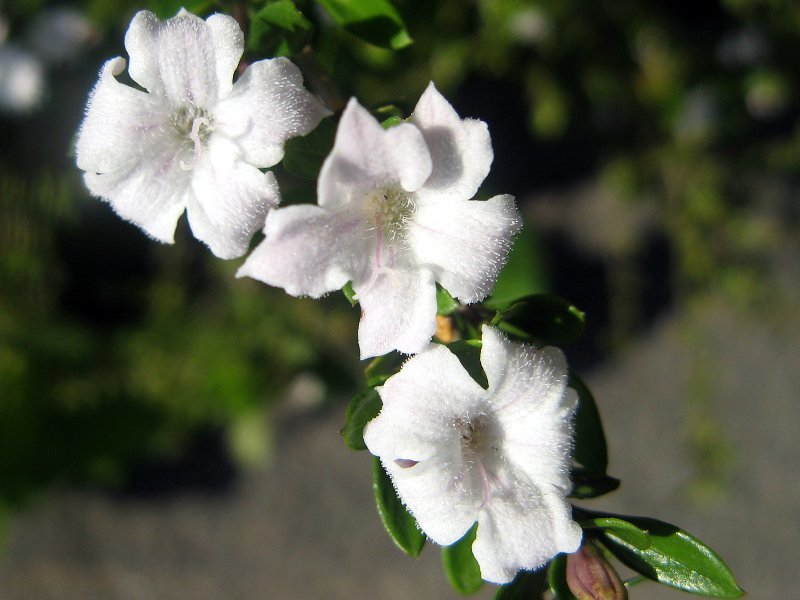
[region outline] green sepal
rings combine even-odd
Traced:
[[[464,368],[475,381],[485,389],[488,389],[488,379],[480,361],[480,357],[482,345],[481,340],[457,340],[446,345],[449,350],[457,357]]]
[[[290,139],[285,144],[285,152],[282,164],[284,169],[289,173],[301,179],[316,180],[323,163],[333,146],[336,130],[336,124],[333,118],[328,117],[322,120],[316,128],[307,135]]]
[[[494,600],[540,600],[548,586],[546,569],[544,567],[536,571],[532,572],[526,571],[520,571],[511,582],[500,587],[494,595]]]
[[[549,587],[553,595],[553,600],[577,600],[571,592],[568,586],[566,579],[567,556],[562,553],[558,553],[552,560],[547,571],[548,573],[548,581]]]
[[[397,495],[390,478],[378,458],[373,457],[373,487],[378,513],[385,528],[394,542],[402,551],[411,556],[418,556],[422,551],[426,538],[414,518],[406,509]]]
[[[358,304],[358,300],[355,292],[352,285],[352,281],[348,281],[341,289],[342,292],[350,304],[350,305],[354,307]]]
[[[381,122],[382,129],[389,129],[404,122],[403,118],[399,116],[391,116]]]
[[[395,351],[393,351],[387,354],[374,358],[364,370],[367,386],[372,387],[383,384],[389,377],[398,371],[407,357]]]
[[[363,390],[352,399],[347,407],[345,425],[340,431],[346,446],[351,449],[359,451],[368,449],[362,435],[367,423],[376,417],[381,412],[382,402],[378,393],[374,388],[368,387]]]
[[[571,473],[572,489],[569,498],[586,499],[602,496],[619,488],[620,484],[620,480],[606,475],[593,475],[580,468],[572,468]]]
[[[575,445],[573,453],[573,457],[583,468],[588,475],[601,477],[606,474],[608,459],[607,445],[601,419],[596,402],[591,392],[579,376],[570,369],[568,385],[578,393],[578,403],[575,415]]]
[[[625,565],[651,580],[694,594],[722,598],[737,598],[745,594],[737,584],[729,568],[713,550],[692,535],[675,526],[655,519],[607,514],[603,516],[618,518],[632,524],[648,534],[651,544],[642,550],[610,530],[604,530],[598,538],[609,551]]]
[[[497,327],[511,336],[525,342],[531,342],[541,345],[552,345],[565,346],[577,340],[583,333],[585,318],[584,313],[560,297],[550,294],[535,294],[517,300],[500,312],[500,317],[493,320]]]
[[[297,7],[292,0],[275,0],[268,3],[259,10],[251,14],[250,27],[248,45],[251,51],[256,52],[260,55],[273,56],[290,56],[302,50],[311,38],[312,24]]]
[[[398,50],[408,46],[413,42],[407,31],[402,17],[389,0],[316,0],[328,12],[336,23],[350,33],[371,44],[393,50]]]
[[[480,567],[472,552],[472,546],[476,535],[478,524],[476,523],[460,540],[449,546],[442,547],[441,554],[443,567],[448,580],[454,589],[462,594],[471,594],[476,592],[482,587],[483,583],[481,576]]]
[[[437,284],[436,286],[437,290],[437,314],[446,316],[452,314],[455,310],[461,306],[460,302],[452,297],[448,291],[444,289],[441,285]]]

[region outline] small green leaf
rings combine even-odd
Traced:
[[[583,469],[577,468],[571,469],[571,479],[573,487],[569,497],[573,498],[584,499],[593,498],[601,496],[615,490],[619,487],[620,483],[618,479],[605,475],[598,476],[590,474]]]
[[[580,525],[585,529],[599,529],[612,534],[616,537],[640,550],[645,550],[650,547],[652,543],[649,534],[635,525],[623,519],[616,517],[599,516],[580,520]]]
[[[437,313],[441,315],[449,315],[462,305],[449,294],[450,293],[438,284],[437,285]]]
[[[479,565],[472,552],[472,544],[475,539],[478,526],[477,522],[460,540],[449,546],[443,547],[441,553],[442,561],[446,576],[455,590],[462,594],[472,594],[479,590],[483,583]]]
[[[293,0],[275,0],[270,2],[251,16],[250,36],[248,42],[248,46],[252,51],[271,56],[290,55],[299,51],[307,44],[310,37],[312,27],[310,22],[297,8]]]
[[[316,0],[331,16],[336,23],[354,35],[371,44],[394,50],[402,49],[412,43],[401,16],[394,6],[387,0]]]
[[[404,122],[404,119],[398,116],[392,116],[381,122],[381,126],[385,129],[389,129]]]
[[[380,385],[392,375],[398,371],[407,357],[395,351],[380,356],[373,359],[364,371],[368,387],[372,387]]]
[[[532,572],[524,571],[520,571],[511,582],[500,587],[494,596],[494,600],[540,600],[548,585],[547,580],[547,572],[545,568],[542,568],[537,571]]]
[[[285,153],[282,164],[285,170],[295,176],[303,179],[316,180],[323,162],[330,152],[333,146],[336,130],[336,124],[333,118],[324,118],[314,130],[305,136],[293,138],[287,141],[285,145]]]
[[[487,307],[497,310],[505,308],[515,300],[519,298],[543,292],[547,289],[544,265],[542,260],[539,240],[531,229],[523,227],[515,242],[505,266],[502,270],[494,287],[491,296],[482,303]]]
[[[347,408],[345,425],[340,431],[348,448],[361,451],[367,449],[363,437],[363,432],[365,425],[379,414],[382,407],[382,402],[378,393],[374,388],[368,387],[363,390],[352,399]]]
[[[180,9],[184,8],[189,12],[196,15],[202,15],[214,4],[214,0],[149,0],[146,6],[151,11],[156,14],[159,18],[164,19],[171,18],[177,15]]]
[[[558,296],[547,294],[537,294],[518,299],[500,313],[500,319],[495,319],[499,328],[505,332],[523,341],[564,346],[576,341],[583,333],[585,314]]]
[[[554,600],[576,600],[575,596],[571,593],[566,581],[566,576],[567,556],[561,552],[553,558],[548,569],[548,581],[550,589],[553,594]]]
[[[737,585],[731,572],[719,556],[711,549],[696,538],[676,526],[650,518],[634,517],[609,514],[605,516],[621,519],[630,523],[647,533],[651,541],[650,546],[643,550],[609,530],[602,533],[601,541],[622,563],[648,578],[666,585],[695,594],[723,598],[739,598],[744,592]]]
[[[456,356],[472,378],[485,389],[488,389],[488,379],[480,361],[480,355],[482,344],[480,340],[459,340],[447,344],[447,348]]]
[[[416,521],[408,512],[398,497],[390,478],[378,458],[373,457],[373,486],[378,512],[386,530],[397,546],[404,552],[412,556],[418,556],[421,552],[426,539],[424,533],[420,530]]]
[[[350,304],[355,307],[358,303],[358,299],[356,298],[356,294],[352,286],[352,282],[348,281],[342,288],[341,290]]]
[[[592,394],[581,378],[570,369],[568,386],[574,389],[578,394],[579,399],[575,417],[575,445],[573,456],[576,461],[583,466],[587,474],[598,477],[605,476],[608,462],[607,445],[597,405]]]

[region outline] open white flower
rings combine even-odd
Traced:
[[[156,240],[172,243],[178,218],[186,210],[193,233],[219,257],[232,258],[245,253],[253,233],[263,226],[268,210],[280,201],[275,176],[259,171],[282,160],[284,142],[291,137],[306,134],[329,112],[303,87],[300,71],[287,59],[262,60],[251,65],[234,84],[232,78],[243,51],[243,34],[234,18],[216,13],[205,21],[183,10],[176,16],[163,22],[147,10],[135,14],[124,40],[130,59],[129,76],[147,92],[122,84],[114,78],[125,70],[126,61],[120,57],[108,60],[91,95],[77,141],[77,165],[85,172],[85,182],[92,193],[109,202],[120,216],[135,223]]]
[[[351,282],[362,308],[359,336],[361,358],[380,355],[395,349],[408,354],[420,351],[435,333],[436,281],[463,302],[478,302],[490,292],[521,222],[512,197],[504,194],[485,201],[471,200],[490,168],[493,155],[487,124],[477,120],[462,119],[431,84],[420,99],[410,120],[386,130],[353,98],[341,118],[332,152],[324,162],[318,182],[318,205],[298,205],[272,211],[266,220],[265,239],[238,272],[283,288],[290,294],[319,297]]]
[[[377,389],[384,404],[380,414],[365,427],[364,440],[370,451],[381,459],[400,497],[429,539],[446,546],[458,540],[478,521],[477,535],[472,547],[484,579],[498,583],[509,582],[519,569],[536,569],[560,552],[574,552],[581,544],[582,530],[572,519],[566,496],[570,490],[569,472],[576,393],[567,387],[567,370],[563,354],[553,346],[539,350],[524,344],[511,342],[493,328],[484,325],[481,363],[489,381],[486,391],[472,379],[455,356],[445,346],[432,346],[405,362],[403,368]]]

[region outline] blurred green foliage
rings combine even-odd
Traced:
[[[528,136],[544,155],[557,145],[591,160],[575,161],[574,178],[592,176],[625,207],[654,203],[657,227],[666,232],[674,260],[674,285],[681,294],[718,287],[749,306],[763,304],[764,256],[778,236],[796,235],[798,214],[792,193],[800,171],[797,78],[800,68],[800,4],[767,0],[720,0],[703,3],[627,0],[437,0],[357,1],[348,13],[348,3],[328,1],[174,2],[167,0],[86,0],[75,3],[96,27],[99,38],[80,63],[51,73],[51,96],[39,114],[23,117],[0,116],[0,231],[0,506],[17,503],[54,481],[66,479],[118,483],[141,457],[177,453],[192,433],[211,424],[224,425],[263,411],[281,396],[299,371],[313,371],[332,389],[357,385],[355,314],[339,294],[319,303],[287,297],[282,291],[233,277],[237,265],[218,261],[183,232],[174,247],[153,244],[85,193],[68,152],[84,100],[102,60],[123,53],[123,34],[133,12],[146,6],[167,17],[180,6],[233,13],[249,35],[245,60],[264,58],[266,53],[291,55],[304,71],[308,85],[336,110],[353,94],[374,108],[393,102],[407,114],[430,79],[458,106],[472,80],[497,89],[496,102],[523,105]],[[55,2],[10,0],[2,5],[13,36]],[[313,190],[279,168],[284,196],[313,202]],[[637,250],[623,243],[613,251],[624,256]],[[494,135],[496,149],[505,142]]]

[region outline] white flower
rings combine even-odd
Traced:
[[[383,404],[382,412],[365,427],[364,440],[370,451],[381,459],[400,497],[429,539],[446,546],[459,540],[477,520],[478,530],[472,549],[484,579],[501,584],[510,581],[519,569],[536,569],[560,552],[571,553],[580,546],[582,530],[572,519],[566,496],[570,490],[569,472],[572,437],[572,419],[577,399],[575,391],[567,388],[567,371],[563,354],[552,346],[539,350],[524,344],[511,342],[493,328],[484,325],[481,363],[489,381],[486,391],[471,378],[456,357],[445,346],[433,346],[408,360],[400,371],[378,388]]]
[[[205,21],[181,9],[176,17],[163,22],[147,10],[136,14],[124,39],[130,59],[129,76],[147,92],[122,84],[114,78],[126,68],[124,58],[108,60],[91,95],[77,142],[77,165],[84,170],[88,190],[110,203],[120,216],[135,223],[156,240],[172,243],[177,220],[186,209],[193,233],[219,257],[232,258],[245,253],[253,233],[263,226],[267,210],[278,203],[279,195],[274,175],[259,170],[281,161],[285,139],[310,132],[328,112],[303,86],[300,71],[286,59],[263,60],[252,64],[234,84],[232,78],[243,51],[243,34],[234,18],[216,13]]]
[[[319,297],[351,281],[362,309],[358,340],[362,359],[396,349],[407,354],[421,351],[435,331],[436,281],[463,302],[478,302],[490,292],[521,222],[512,197],[504,194],[483,202],[470,200],[489,171],[493,156],[487,125],[478,120],[462,119],[431,84],[421,98],[410,120],[386,130],[354,99],[349,102],[339,125],[333,150],[323,165],[318,182],[318,205],[297,205],[273,211],[267,218],[264,240],[238,272],[286,289],[289,294]]]

